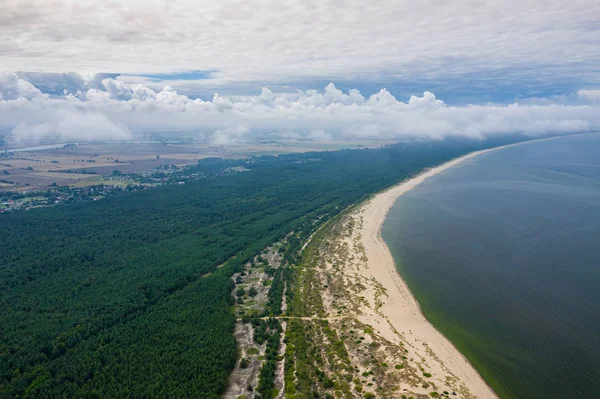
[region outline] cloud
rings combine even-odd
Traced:
[[[158,92],[140,83],[128,83],[109,78],[102,79],[93,89],[60,95],[50,96],[14,74],[0,75],[0,127],[9,132],[12,142],[33,142],[45,140],[118,140],[130,138],[145,132],[159,132],[163,134],[185,132],[186,136],[195,135],[215,145],[226,145],[262,139],[292,138],[297,139],[368,138],[397,139],[411,137],[442,137],[450,135],[477,137],[515,133],[540,136],[545,135],[600,130],[600,107],[586,98],[591,98],[589,90],[579,94],[579,101],[571,105],[547,101],[527,104],[450,106],[430,92],[424,92],[422,96],[411,96],[407,102],[400,101],[385,89],[365,98],[358,90],[341,91],[332,82],[323,89],[278,93],[265,88],[256,96],[227,96],[216,94],[209,100],[190,98],[167,86]]]
[[[0,74],[0,127],[10,131],[8,142],[15,145],[37,143],[43,141],[82,140],[121,140],[130,137],[129,129],[124,125],[110,119],[101,109],[95,110],[90,102],[83,103],[79,100],[73,100],[73,94],[67,94],[60,98],[54,98],[35,87],[32,83],[20,78],[17,74]],[[96,89],[91,89],[86,93],[94,93]]]
[[[42,96],[42,92],[29,82],[19,78],[16,74],[6,74],[1,76],[0,81],[0,100],[12,100],[23,99],[30,100]]]
[[[12,129],[9,142],[17,145],[38,143],[44,141],[77,141],[84,140],[88,141],[105,140],[122,140],[130,137],[129,131],[126,127],[118,125],[112,122],[103,114],[84,111],[80,112],[69,109],[59,109],[55,113],[43,115],[38,115],[35,121],[25,121],[21,122]]]
[[[90,73],[84,74],[72,72],[64,73],[23,72],[18,72],[14,74],[20,79],[29,82],[45,93],[54,95],[61,94],[65,92],[71,93],[79,91],[86,91],[90,89],[97,89],[101,88],[101,81],[107,78],[116,78],[118,74],[106,74]]]
[[[240,125],[235,126],[216,130],[210,137],[210,144],[218,146],[226,146],[236,144],[243,141],[245,136],[251,131],[246,126]]]
[[[560,82],[568,80],[598,84],[600,59],[597,19],[600,14],[600,3],[594,0],[568,1],[563,0],[482,2],[459,0],[448,2],[381,1],[377,2],[326,0],[315,2],[291,0],[224,0],[216,2],[183,0],[134,1],[120,2],[55,0],[3,0],[0,18],[0,68],[7,72],[31,69],[41,72],[101,71],[128,74],[133,77],[140,74],[176,73],[199,70],[212,72],[208,78],[198,80],[193,84],[215,88],[261,82],[273,87],[284,82],[303,80],[388,81],[424,79],[464,80],[465,85],[476,86],[492,79],[499,85],[515,82]],[[64,81],[57,86],[77,83]],[[482,77],[473,83],[473,76]]]
[[[589,100],[600,100],[600,89],[583,89],[576,92],[579,96]]]

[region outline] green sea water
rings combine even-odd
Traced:
[[[539,398],[600,398],[600,134],[589,134],[527,143],[478,156],[433,177],[398,199],[384,223],[382,234],[396,260],[399,270],[418,300],[427,318],[458,347],[502,398],[534,399]]]

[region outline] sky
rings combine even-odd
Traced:
[[[129,139],[144,131],[198,133],[217,145],[262,139],[443,137],[447,135],[482,137],[495,134],[518,133],[540,135],[600,130],[600,2],[594,0],[504,1],[342,1],[254,0],[188,1],[4,0],[0,17],[0,129],[12,145],[58,140]]]

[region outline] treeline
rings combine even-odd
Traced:
[[[258,385],[256,389],[256,399],[270,399],[278,396],[274,386],[278,357],[278,352],[280,344],[282,329],[279,320],[271,318],[266,321],[254,319],[253,322],[255,328],[254,341],[259,345],[266,341],[265,356],[265,360],[261,368],[259,375]]]
[[[276,316],[282,314],[282,301],[285,287],[286,279],[290,274],[291,270],[286,267],[282,267],[277,269],[268,292],[267,297],[266,309],[265,310],[267,315]]]
[[[211,160],[199,163],[194,170],[217,174],[220,169],[241,165],[250,171],[184,185],[160,187],[138,192],[126,192],[100,201],[53,207],[0,216],[2,243],[0,250],[0,397],[159,397],[166,396],[216,398],[226,386],[227,377],[235,362],[234,317],[228,309],[233,304],[231,275],[266,246],[295,232],[288,244],[296,249],[319,225],[349,205],[418,171],[490,143],[470,141],[411,142],[380,149],[301,154],[233,161]],[[270,312],[277,315],[280,291],[277,287]],[[294,251],[288,251],[286,261],[293,262]]]

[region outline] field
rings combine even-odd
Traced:
[[[374,148],[391,143],[387,141],[365,140],[331,140],[318,142],[294,142],[243,144],[224,147],[218,147],[195,143],[187,144],[147,143],[87,143],[59,148],[32,151],[2,152],[8,148],[0,148],[0,181],[0,190],[15,191],[27,191],[51,186],[55,183],[59,186],[69,185],[84,186],[98,181],[98,175],[107,175],[117,170],[123,173],[136,173],[157,168],[163,165],[183,165],[194,164],[200,159],[214,157],[233,159],[264,155],[275,155],[313,151],[334,150],[345,148]]]
[[[95,176],[91,177],[87,176],[87,178],[79,181],[75,183],[71,184],[71,187],[76,187],[76,188],[92,186],[97,185],[110,185],[114,186],[125,187],[129,184],[133,183],[132,181],[124,180],[113,180],[115,179],[110,180],[105,178],[101,176]]]

